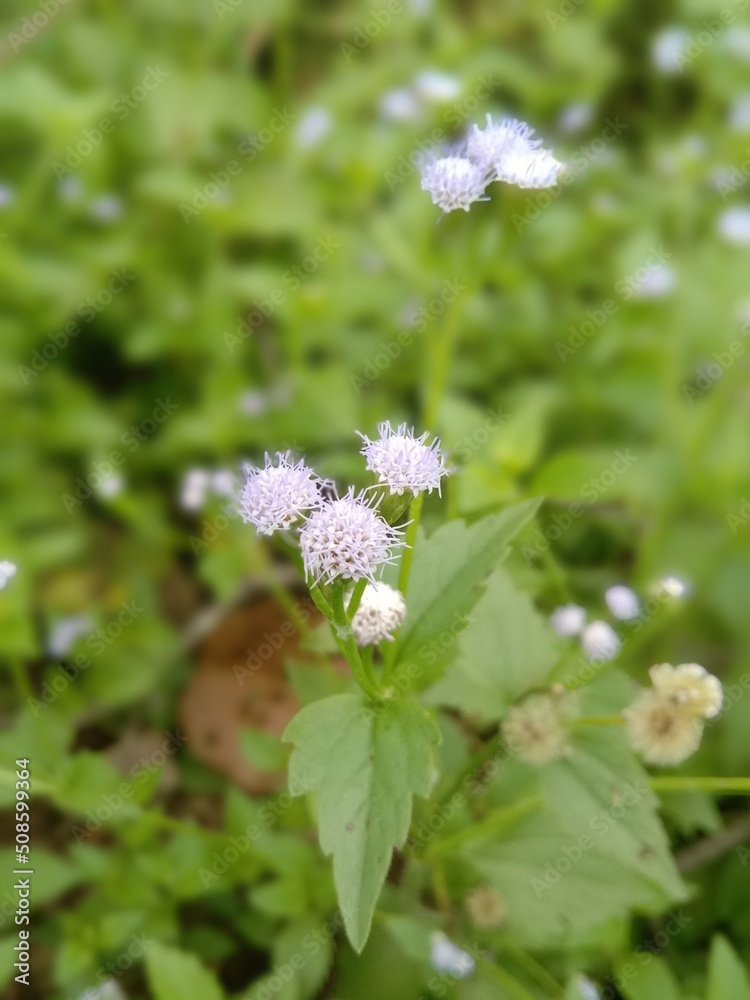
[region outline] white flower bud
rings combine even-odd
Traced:
[[[393,634],[403,623],[406,612],[406,607],[402,593],[382,582],[367,585],[351,624],[357,644],[361,646],[373,645],[393,639]]]
[[[620,649],[620,640],[616,633],[608,623],[600,620],[595,620],[585,627],[581,635],[581,640],[584,653],[591,662],[599,662],[611,660],[616,656]]]
[[[640,612],[640,606],[638,598],[634,591],[624,585],[616,585],[608,589],[605,593],[605,601],[613,616],[619,620],[631,620],[637,618]]]
[[[555,609],[550,618],[550,624],[558,636],[565,638],[572,637],[580,634],[585,624],[586,618],[586,612],[584,608],[574,604],[568,604]]]
[[[560,700],[546,694],[539,694],[528,697],[520,704],[510,708],[502,725],[503,736],[508,745],[524,761],[535,766],[539,766],[566,755],[570,752],[569,732],[563,723]]]
[[[436,931],[431,936],[431,955],[430,960],[433,969],[440,973],[446,973],[457,979],[466,978],[474,973],[476,965],[473,957],[449,940],[442,932]]]

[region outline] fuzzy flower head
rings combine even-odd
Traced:
[[[644,690],[629,707],[623,711],[629,744],[647,763],[658,766],[675,766],[683,762],[697,750],[701,740],[703,729],[703,721],[670,694],[655,688]]]
[[[640,612],[640,605],[637,595],[630,588],[623,585],[616,585],[607,589],[604,596],[606,604],[613,616],[619,620],[629,621],[637,618]]]
[[[621,646],[619,638],[616,633],[608,623],[599,620],[595,620],[585,627],[581,635],[581,640],[584,653],[591,662],[601,662],[613,659],[619,651]]]
[[[550,617],[550,624],[558,636],[562,638],[569,638],[580,634],[585,625],[586,617],[586,609],[574,604],[568,604],[555,609]]]
[[[484,885],[472,889],[466,898],[465,905],[473,924],[477,927],[491,929],[503,926],[507,919],[507,907],[501,895],[489,885]]]
[[[515,119],[506,118],[496,125],[488,113],[486,127],[482,130],[477,125],[473,125],[467,141],[466,157],[490,175],[491,180],[499,180],[523,188],[547,188],[555,185],[564,166],[548,150],[540,148],[541,140],[532,138],[535,130],[528,125]]]
[[[472,956],[459,947],[441,932],[435,931],[431,936],[431,948],[430,961],[433,969],[440,973],[445,973],[457,979],[466,978],[474,973],[476,964]]]
[[[391,494],[402,495],[408,491],[416,497],[419,492],[436,490],[440,493],[442,477],[448,473],[441,450],[439,439],[435,439],[430,445],[426,444],[427,432],[418,437],[403,423],[395,431],[389,422],[384,422],[378,425],[380,437],[372,441],[360,433],[364,443],[361,452],[366,458],[367,469],[375,473],[379,482],[387,487]]]
[[[548,694],[537,694],[527,698],[520,704],[510,708],[502,725],[504,739],[523,761],[535,766],[540,766],[570,753],[569,732],[563,723],[563,716],[557,699]]]
[[[698,664],[682,664],[675,667],[666,663],[653,666],[649,672],[654,689],[684,707],[686,711],[697,717],[708,719],[716,717],[721,709],[723,698],[723,690],[720,681]]]
[[[289,529],[308,513],[320,508],[323,502],[322,489],[326,486],[302,460],[295,463],[290,452],[276,453],[274,460],[266,453],[264,467],[246,467],[247,480],[240,496],[240,512],[243,520],[254,525],[260,534],[271,534],[276,531]]]
[[[355,497],[351,488],[346,496],[323,504],[308,517],[300,531],[300,545],[306,573],[315,582],[322,580],[332,582],[337,579],[352,580],[366,579],[374,584],[376,570],[383,565],[393,561],[393,549],[402,543],[399,531],[389,526],[375,508],[376,501],[366,499],[361,495]]]
[[[453,155],[445,157],[433,159],[422,168],[421,188],[430,194],[432,201],[446,214],[458,208],[468,212],[471,205],[475,202],[488,199],[483,198],[485,188],[490,178],[482,166],[460,155]]]
[[[401,592],[382,582],[367,585],[359,606],[352,620],[352,626],[357,644],[361,646],[373,645],[393,639],[393,634],[403,623],[406,612],[406,606]]]

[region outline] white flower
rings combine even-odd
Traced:
[[[608,623],[599,620],[595,620],[585,627],[581,636],[581,640],[584,652],[588,659],[593,662],[610,660],[616,656],[620,649],[620,641],[616,633]]]
[[[436,931],[431,935],[431,964],[434,970],[440,973],[446,973],[456,979],[465,978],[473,974],[476,966],[474,958],[448,939],[442,932]]]
[[[682,580],[676,577],[671,576],[664,578],[657,583],[657,590],[666,593],[668,597],[677,598],[681,597],[687,592],[687,584]]]
[[[12,203],[14,199],[14,191],[10,186],[4,183],[0,183],[0,208],[4,208]]]
[[[702,720],[665,692],[654,688],[644,690],[630,706],[623,711],[628,739],[631,748],[642,756],[646,762],[658,766],[675,766],[691,756],[699,746],[703,730]]]
[[[240,497],[240,514],[245,521],[254,525],[260,534],[271,534],[275,531],[289,529],[307,513],[320,507],[323,501],[322,490],[325,485],[303,461],[294,462],[290,452],[278,453],[275,457],[275,464],[267,453],[264,468],[246,466],[247,480]]]
[[[708,719],[716,717],[719,713],[723,702],[723,690],[720,681],[698,664],[693,663],[674,666],[666,663],[653,666],[649,672],[654,689],[673,698],[678,703],[685,706],[692,714]]]
[[[544,188],[554,186],[564,165],[555,159],[548,150],[540,149],[541,140],[532,138],[534,130],[528,125],[515,119],[506,119],[495,125],[488,113],[486,127],[482,131],[477,125],[473,125],[467,141],[466,156],[489,175],[491,180],[499,180],[524,188]]]
[[[532,765],[539,766],[568,754],[570,746],[569,733],[562,720],[563,712],[559,700],[548,694],[536,694],[527,698],[520,704],[510,708],[502,725],[502,734],[509,747],[518,754],[519,758]]]
[[[458,154],[446,157],[432,160],[422,168],[421,188],[430,194],[432,201],[446,213],[460,208],[468,212],[470,205],[481,200],[489,200],[483,197],[489,178],[484,168]]]
[[[388,421],[378,424],[379,438],[371,441],[368,437],[360,433],[364,444],[361,452],[366,458],[366,468],[377,475],[379,483],[386,485],[392,494],[402,495],[409,490],[414,496],[423,491],[441,490],[441,478],[448,473],[440,447],[440,441],[436,438],[430,445],[426,445],[427,432],[416,438],[413,429],[408,429],[406,424],[400,424],[395,431]]]
[[[91,202],[89,210],[92,217],[101,222],[113,222],[118,220],[123,214],[123,203],[117,196],[108,194],[100,196]]]
[[[219,469],[212,474],[211,481],[212,488],[217,495],[222,496],[233,496],[236,486],[234,475],[229,470],[223,469]]]
[[[574,604],[569,604],[556,608],[553,612],[550,618],[550,624],[558,636],[563,637],[571,637],[580,634],[585,624],[586,616],[586,612],[584,608]]]
[[[65,656],[75,641],[81,636],[94,630],[95,623],[88,615],[78,615],[60,619],[54,626],[47,641],[47,651],[52,658],[58,659]]]
[[[105,497],[111,497],[119,495],[123,491],[125,484],[123,477],[117,473],[113,472],[101,482],[97,489],[100,496]]]
[[[640,612],[640,606],[638,598],[634,591],[624,585],[616,585],[606,590],[604,597],[607,605],[613,616],[619,620],[627,621],[637,618]]]
[[[210,473],[203,469],[195,468],[187,471],[184,477],[180,495],[180,504],[186,510],[198,510],[204,506],[210,483]]]
[[[419,99],[408,88],[397,88],[386,93],[380,101],[379,108],[381,115],[386,119],[398,121],[413,121],[419,117],[421,110]]]
[[[333,117],[330,111],[323,107],[317,106],[309,109],[302,117],[295,130],[295,141],[298,148],[306,149],[315,147],[326,137],[333,125]]]
[[[425,70],[416,76],[414,82],[415,91],[423,98],[437,103],[450,101],[458,97],[462,86],[454,76],[433,70]]]
[[[688,34],[683,28],[676,26],[669,26],[657,34],[652,40],[651,53],[652,61],[658,69],[667,74],[674,74],[679,70],[684,59],[683,52],[690,39]]]
[[[645,300],[662,298],[668,296],[674,288],[676,283],[676,275],[672,268],[665,265],[661,265],[647,269],[643,277],[633,285],[633,296],[638,299]]]
[[[718,231],[725,241],[731,244],[743,246],[750,244],[750,205],[737,205],[726,209],[718,219]]]
[[[389,526],[373,507],[376,501],[364,499],[362,495],[355,497],[351,489],[345,497],[327,502],[314,511],[305,522],[300,531],[300,546],[307,575],[315,582],[322,580],[332,582],[337,579],[367,580],[374,582],[374,574],[380,566],[393,561],[393,549],[402,543],[399,532]]]
[[[402,593],[382,582],[367,585],[359,606],[352,620],[352,628],[358,645],[363,646],[372,645],[393,639],[393,634],[404,622],[406,607]]]
[[[501,895],[489,885],[483,885],[472,889],[467,896],[465,902],[466,909],[475,927],[491,929],[503,926],[507,920],[507,907]]]
[[[0,590],[4,589],[11,578],[15,576],[17,569],[16,564],[6,560],[0,562]]]
[[[558,119],[558,125],[560,129],[566,132],[576,132],[580,131],[588,126],[592,119],[594,110],[593,106],[588,102],[581,101],[570,104],[563,109]]]

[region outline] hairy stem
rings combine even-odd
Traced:
[[[344,599],[344,585],[340,583],[335,583],[332,589],[331,596],[331,611],[335,637],[341,651],[346,658],[357,682],[364,692],[372,699],[378,699],[379,691],[373,680],[369,675],[362,661],[346,611]]]

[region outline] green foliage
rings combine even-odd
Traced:
[[[155,943],[147,952],[146,965],[148,979],[156,1000],[179,1000],[187,995],[193,995],[210,1000],[223,1000],[224,994],[214,976],[193,956],[179,949]]]

